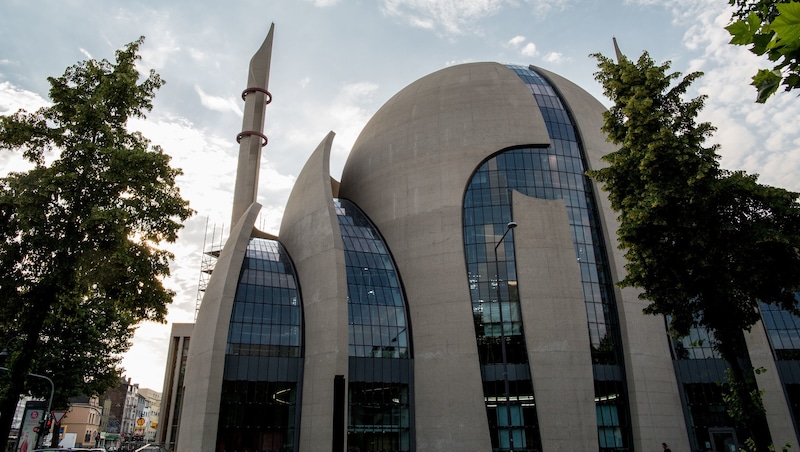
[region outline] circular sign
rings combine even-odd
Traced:
[[[141,426],[144,425],[145,421],[146,420],[142,418],[138,418],[140,419],[137,419],[137,425]]]

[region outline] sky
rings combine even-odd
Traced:
[[[594,77],[598,63],[590,54],[615,55],[611,37],[615,36],[623,53],[635,60],[646,50],[657,63],[672,61],[671,70],[685,74],[699,70],[706,74],[692,85],[689,96],[709,96],[699,119],[718,127],[710,142],[718,144],[723,168],[760,174],[760,182],[800,191],[800,101],[794,93],[780,93],[764,105],[754,103],[755,89],[749,85],[752,74],[769,63],[731,44],[724,28],[731,18],[727,0],[276,0],[186,1],[0,0],[0,115],[8,115],[22,108],[31,111],[48,104],[49,76],[60,76],[68,66],[87,59],[114,59],[114,51],[144,35],[139,66],[143,74],[153,69],[166,80],[145,120],[130,121],[128,128],[140,131],[172,157],[171,165],[184,170],[177,183],[196,214],[186,222],[177,241],[166,246],[175,256],[165,285],[176,292],[165,324],[145,323],[139,326],[131,348],[123,357],[124,374],[141,387],[162,390],[170,327],[172,322],[194,322],[203,249],[221,245],[229,230],[238,147],[234,137],[240,131],[249,60],[265,38],[272,22],[275,28],[269,89],[274,101],[267,107],[265,131],[270,143],[263,149],[258,200],[263,206],[258,228],[277,235],[284,206],[296,177],[308,157],[330,130],[336,133],[331,158],[331,175],[338,179],[350,149],[363,126],[380,106],[405,86],[426,75],[452,65],[484,61],[537,65],[570,79],[610,107]],[[18,153],[0,149],[0,175],[25,168]]]

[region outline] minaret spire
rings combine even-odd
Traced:
[[[237,141],[240,145],[238,162],[234,192],[231,227],[235,224],[257,198],[261,153],[261,148],[267,145],[267,138],[263,133],[266,105],[270,103],[272,99],[268,89],[274,27],[274,22],[270,27],[266,38],[259,49],[255,53],[250,61],[247,87],[242,94],[245,105],[241,132],[237,136]]]
[[[618,63],[622,60],[624,56],[620,50],[618,46],[617,41],[615,37],[612,37],[614,47],[616,55],[617,60],[617,64]]]

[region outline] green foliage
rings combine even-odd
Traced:
[[[760,319],[758,301],[773,303],[798,313],[794,294],[800,287],[800,206],[797,193],[757,183],[757,176],[719,168],[717,147],[704,144],[714,130],[710,124],[695,122],[706,98],[684,99],[690,84],[702,74],[669,73],[670,64],[656,65],[645,52],[635,63],[622,56],[618,63],[596,53],[599,70],[595,75],[614,105],[605,113],[603,130],[620,149],[603,157],[609,166],[588,173],[607,190],[612,208],[619,213],[618,243],[625,253],[627,273],[619,285],[642,288],[641,298],[649,302],[645,313],[666,315],[676,336],[686,336],[693,327],[707,329],[714,338],[714,347],[731,367],[736,385],[732,388],[747,413],[758,414],[746,377],[748,371],[739,367],[738,358],[745,355],[740,336]],[[762,415],[751,424],[761,451],[765,449],[769,435]]]
[[[740,448],[740,451],[747,452],[756,452],[757,448],[755,442],[752,438],[746,438],[744,446]],[[781,452],[789,452],[792,446],[792,442],[786,442],[781,448]],[[776,451],[774,445],[770,445],[768,451],[772,452]]]
[[[725,370],[725,381],[721,384],[722,388],[722,398],[725,404],[728,413],[737,423],[746,425],[753,415],[761,416],[765,416],[766,414],[761,397],[764,391],[759,391],[756,386],[754,376],[751,374],[746,376],[745,381],[737,381],[730,368]],[[753,372],[757,374],[763,373],[763,368]],[[739,396],[744,393],[747,397],[744,399]]]
[[[760,69],[753,78],[753,84],[757,89],[757,102],[763,103],[783,85],[786,92],[800,87],[800,15],[800,2],[796,1],[787,2],[762,0],[753,3],[742,0],[729,0],[732,5],[737,5],[739,9],[736,15],[739,19],[727,26],[726,30],[732,35],[731,44],[750,46],[750,52],[760,56],[766,55],[769,60],[776,63],[772,69]]]
[[[56,384],[56,406],[63,405],[68,397],[80,394],[93,395],[119,383],[121,354],[127,350],[136,325],[144,320],[163,321],[174,293],[163,286],[162,279],[169,275],[170,254],[160,244],[175,241],[183,221],[193,214],[174,181],[182,172],[169,166],[170,157],[139,133],[126,130],[129,118],[142,117],[152,109],[152,100],[164,81],[153,71],[141,82],[136,66],[141,38],[116,51],[116,62],[88,60],[69,67],[61,77],[49,78],[51,105],[32,113],[22,111],[0,118],[0,149],[19,152],[33,165],[29,171],[10,174],[0,180],[0,303],[0,336],[12,351],[4,365],[12,369],[10,387],[0,399],[3,420],[11,398],[15,404],[25,374],[32,372],[50,376]]]

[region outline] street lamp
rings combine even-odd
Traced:
[[[508,431],[509,448],[510,452],[513,452],[514,448],[511,410],[510,401],[510,392],[508,374],[508,362],[506,348],[506,342],[500,284],[498,249],[504,240],[509,231],[517,227],[517,223],[511,220],[507,225],[506,229],[494,248],[494,253],[496,276],[496,281],[497,301],[499,309],[500,332],[501,344],[501,355],[503,370],[503,374],[505,398],[506,419]]]

